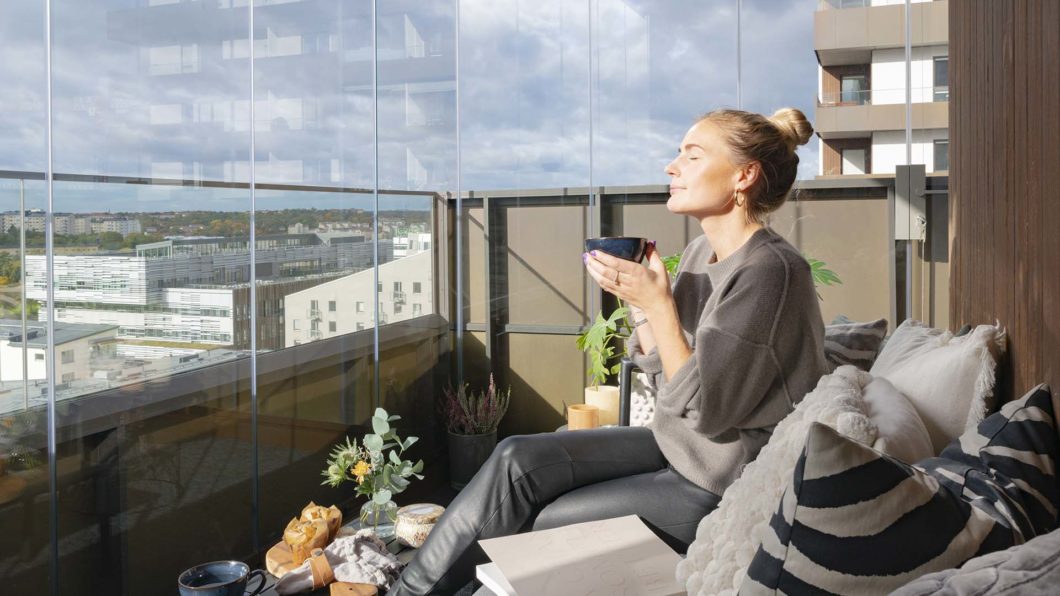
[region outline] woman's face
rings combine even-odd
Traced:
[[[665,171],[671,177],[670,194],[667,207],[671,212],[700,218],[725,213],[734,208],[733,195],[741,172],[731,161],[729,151],[717,126],[707,121],[701,121],[688,130],[682,141],[678,156],[666,166]]]

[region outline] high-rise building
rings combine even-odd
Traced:
[[[927,172],[946,172],[949,166],[948,0],[912,0],[907,20],[904,0],[821,0],[815,15],[814,44],[819,64],[819,97],[814,124],[819,137],[821,177],[861,175],[894,175],[898,164],[924,164]],[[906,68],[906,35],[908,25],[911,50],[908,78]],[[906,135],[907,123],[911,129],[912,137],[907,154]],[[907,97],[911,103],[907,114]]]

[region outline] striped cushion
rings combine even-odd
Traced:
[[[863,323],[854,322],[841,316],[825,327],[824,347],[826,359],[833,370],[841,365],[850,364],[864,370],[869,370],[879,351],[887,331],[888,323],[886,319]]]
[[[750,565],[739,594],[745,595],[781,592],[788,594],[815,593],[866,594],[887,593],[926,573],[954,567],[975,556],[1007,548],[1055,528],[1059,501],[1054,465],[1060,453],[1056,415],[1058,408],[1047,386],[1041,385],[953,442],[940,457],[925,460],[914,466],[899,462],[844,437],[824,425],[813,425],[791,484],[761,538],[761,545]]]

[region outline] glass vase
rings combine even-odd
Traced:
[[[359,519],[361,528],[371,528],[378,537],[384,539],[394,536],[397,516],[397,505],[392,499],[381,505],[376,503],[374,499],[370,499],[361,507]]]

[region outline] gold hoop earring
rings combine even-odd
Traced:
[[[739,190],[735,190],[734,193],[734,198],[733,200],[738,207],[743,207],[745,200],[743,201],[740,200],[741,196],[741,194]]]

